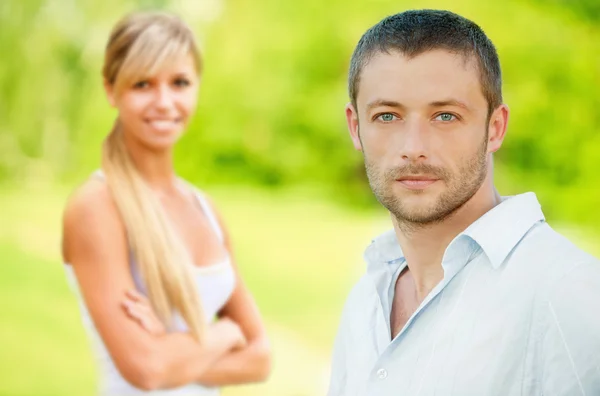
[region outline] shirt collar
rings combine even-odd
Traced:
[[[365,251],[364,256],[367,263],[367,271],[371,273],[376,272],[381,266],[385,266],[387,264],[393,264],[401,261],[405,258],[397,239],[394,228],[380,235],[375,238]]]
[[[510,197],[503,197],[501,203],[486,213],[462,233],[471,238],[480,246],[487,256],[493,268],[498,268],[504,261],[519,242],[536,223],[545,221],[545,217],[535,194],[531,192]]]
[[[517,244],[536,223],[545,220],[541,207],[534,193],[530,192],[514,196],[502,197],[501,203],[486,213],[455,238],[455,241],[467,236],[477,243],[487,256],[493,268],[498,268]],[[404,260],[404,255],[398,242],[394,229],[377,236],[367,248],[364,255],[368,265],[367,272],[376,272],[382,265],[397,263]]]

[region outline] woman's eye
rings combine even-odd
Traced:
[[[457,118],[452,114],[448,113],[442,113],[437,116],[436,119],[437,120],[445,122],[453,121],[453,120]]]
[[[384,122],[389,122],[393,121],[396,117],[393,114],[389,113],[384,113],[380,115],[377,118]]]
[[[149,86],[149,82],[144,80],[142,81],[136,82],[133,87],[136,89],[140,89],[147,88]]]
[[[190,81],[186,79],[179,79],[175,80],[174,84],[179,87],[186,87],[190,85]]]

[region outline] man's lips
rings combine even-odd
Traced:
[[[432,176],[428,176],[422,175],[424,176],[403,176],[395,180],[399,182],[406,188],[416,190],[423,189],[435,183],[439,179]]]

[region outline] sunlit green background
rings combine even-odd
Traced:
[[[580,245],[600,257],[600,4],[597,0],[453,1],[351,0],[192,0],[166,1],[82,0],[1,0],[0,13],[0,395],[93,395],[96,380],[93,359],[75,302],[66,282],[60,260],[60,217],[66,196],[99,165],[100,145],[115,116],[101,90],[100,70],[105,42],[112,24],[124,13],[142,7],[166,8],[180,13],[196,31],[204,49],[205,63],[198,114],[177,151],[177,168],[182,175],[213,195],[233,234],[239,265],[263,312],[273,344],[275,368],[270,382],[262,385],[227,389],[224,395],[323,395],[327,386],[329,355],[344,297],[365,268],[360,255],[372,236],[388,228],[386,216],[370,196],[359,154],[353,150],[346,133],[342,108],[347,100],[345,84],[350,55],[362,32],[386,15],[411,8],[447,8],[474,20],[486,31],[498,48],[504,73],[505,100],[512,110],[506,144],[496,157],[497,183],[503,195],[535,190],[550,222]]]

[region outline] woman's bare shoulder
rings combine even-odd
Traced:
[[[80,220],[85,221],[91,217],[98,217],[98,214],[107,215],[117,211],[113,201],[107,184],[104,180],[96,178],[90,178],[75,189],[67,201],[64,211],[65,220],[71,217],[76,217]]]
[[[73,243],[78,244],[86,240],[94,240],[99,241],[104,240],[107,236],[118,237],[124,232],[123,225],[107,184],[102,179],[90,178],[74,190],[67,201],[63,215],[63,255],[68,257],[69,247]]]

